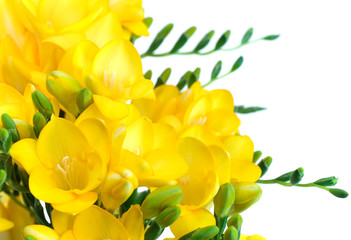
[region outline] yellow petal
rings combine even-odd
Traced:
[[[144,232],[143,215],[140,209],[140,205],[132,205],[127,212],[122,215],[121,221],[128,232],[130,236],[130,240],[143,240],[144,238]]]
[[[139,180],[142,178],[148,177],[153,175],[153,171],[149,163],[147,162],[141,157],[127,150],[122,149],[121,154],[120,162],[119,163],[120,167],[123,167],[130,170],[137,176]]]
[[[121,240],[125,240],[129,239],[129,235],[121,222],[111,214],[104,210],[96,206],[93,206],[77,215],[73,228],[73,232],[74,236],[78,239],[100,239]]]
[[[233,112],[234,110],[234,103],[232,94],[227,90],[221,89],[217,89],[209,92],[209,93],[212,97],[212,105],[213,109],[226,109]]]
[[[209,146],[209,149],[213,158],[215,162],[215,170],[217,175],[219,179],[219,184],[221,185],[224,183],[230,182],[231,176],[231,161],[227,153],[223,148],[216,146],[212,145],[214,146]]]
[[[54,44],[63,49],[66,51],[72,47],[72,46],[77,45],[80,41],[85,40],[85,35],[80,33],[66,33],[68,34],[61,35],[57,35],[47,38],[42,41],[44,43],[50,43]]]
[[[15,119],[13,119],[16,125],[16,127],[20,137],[20,139],[31,138],[36,138],[33,128],[33,126],[26,122],[21,120]]]
[[[106,128],[103,122],[100,120],[92,118],[87,118],[89,119],[85,119],[79,123],[78,128],[82,131],[89,143],[92,150],[95,151],[100,154],[104,164],[106,165],[109,161],[110,156],[109,139],[108,133]]]
[[[206,121],[206,114],[212,110],[212,100],[209,94],[199,99],[195,102],[190,105],[184,117],[184,124],[187,125],[200,125],[205,123]]]
[[[176,131],[175,131],[173,127],[167,124],[158,123],[154,123],[156,124],[153,124],[154,136],[154,144],[153,148],[155,149],[162,148],[175,148],[177,137]]]
[[[190,232],[195,230],[199,228],[216,225],[216,222],[214,217],[211,212],[204,208],[192,209],[182,206],[181,214],[177,220],[169,227],[176,238],[179,238]]]
[[[125,137],[126,131],[125,127],[120,127],[115,132],[112,138],[111,156],[111,160],[110,169],[114,170],[119,164],[119,162],[121,155],[122,145]]]
[[[249,236],[244,234],[241,234],[240,239],[241,240],[266,240],[265,238],[261,236],[256,234],[254,235]]]
[[[28,225],[30,226],[26,226],[23,230],[23,235],[25,239],[28,236],[32,236],[36,238],[34,239],[41,240],[58,240],[59,238],[59,236],[53,229],[46,226],[40,225]]]
[[[127,87],[132,86],[135,82],[140,80],[142,76],[142,70],[141,59],[137,51],[133,45],[129,41],[125,40],[113,40],[100,49],[96,56],[94,60],[93,67],[93,72],[95,76],[104,81],[106,86],[115,92],[120,91],[120,86]]]
[[[217,109],[212,111],[207,114],[206,124],[211,130],[220,135],[227,135],[235,133],[238,129],[240,125],[240,120],[234,112],[226,109]]]
[[[47,167],[52,169],[56,167],[59,162],[64,158],[68,156],[71,158],[82,159],[86,159],[86,154],[90,149],[88,142],[82,132],[72,123],[66,120],[59,118],[53,118],[43,129],[38,140],[37,145],[37,150],[39,158],[43,165]]]
[[[96,106],[103,116],[109,119],[113,120],[117,120],[127,116],[129,110],[126,104],[119,101],[112,100],[106,97],[98,95],[94,95],[94,101],[96,105]]]
[[[98,197],[96,193],[94,192],[88,192],[86,193],[78,196],[72,201],[65,203],[54,203],[52,204],[53,208],[59,211],[66,213],[72,214],[76,214],[85,210],[93,205],[96,201]]]
[[[75,217],[74,215],[63,213],[58,211],[54,209],[51,213],[52,223],[54,228],[57,233],[61,235],[65,232],[72,229],[73,228],[73,224]]]
[[[120,24],[120,20],[119,20],[117,15],[111,12],[109,12],[109,13],[102,17],[89,27],[88,31],[86,32],[87,36],[87,40],[89,40],[95,43],[100,48],[112,40],[121,38],[122,32],[122,27]]]
[[[39,165],[41,165],[36,152],[36,147],[37,143],[36,140],[27,138],[28,139],[23,139],[13,144],[10,149],[10,154],[16,162],[17,163],[25,169],[28,174],[31,174],[34,169]]]
[[[135,153],[136,154],[142,156],[147,153],[151,150],[154,144],[154,135],[153,131],[152,122],[148,119],[146,117],[142,117],[128,126],[127,127],[126,132],[126,136],[123,143],[123,148]]]
[[[78,240],[74,237],[73,233],[72,229],[71,231],[70,229],[69,231],[67,231],[61,235],[60,240]]]
[[[190,137],[195,138],[199,140],[208,146],[211,145],[223,146],[219,138],[215,134],[215,133],[206,127],[202,125],[196,125],[194,126],[190,126],[185,130],[184,130],[180,136],[183,137]]]
[[[4,218],[0,218],[0,233],[8,230],[14,227],[14,223]]]
[[[241,161],[247,161],[252,162],[253,158],[254,149],[254,145],[250,138],[247,136],[238,136],[234,135],[234,136],[225,137],[222,141],[224,145],[226,150],[228,151],[233,162],[238,160]]]
[[[134,21],[130,22],[124,22],[123,25],[125,27],[133,33],[138,36],[149,36],[149,34],[147,26],[141,21]]]
[[[261,171],[260,167],[253,163],[252,162],[235,160],[236,161],[232,161],[231,166],[231,178],[233,178],[242,181],[255,182],[259,179],[261,175]]]
[[[43,201],[50,203],[62,203],[72,201],[75,199],[74,195],[68,191],[63,190],[58,187],[55,181],[54,176],[54,172],[45,168],[41,166],[37,166],[32,172],[29,179],[29,187],[32,194],[37,198]]]

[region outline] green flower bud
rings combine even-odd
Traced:
[[[289,181],[291,177],[294,172],[295,171],[291,171],[291,172],[286,173],[282,175],[275,179],[276,180],[285,182]]]
[[[235,199],[235,191],[233,187],[230,183],[226,183],[221,185],[216,195],[213,200],[214,202],[214,210],[215,214],[219,217],[223,217],[228,215],[230,209],[234,203]]]
[[[54,71],[47,75],[46,84],[47,89],[55,98],[59,100],[59,101],[66,110],[75,116],[77,116],[79,111],[78,112],[78,107],[76,103],[76,98],[78,94],[81,89],[79,82],[70,76],[62,72],[58,71]]]
[[[42,129],[43,129],[47,122],[44,116],[39,112],[37,113],[33,116],[33,120],[34,130],[37,137],[38,137]]]
[[[8,153],[12,145],[12,138],[10,134],[7,129],[3,128],[1,129],[0,130],[0,140],[2,148],[5,152],[6,153]]]
[[[304,170],[303,168],[299,168],[295,170],[292,174],[290,179],[290,183],[293,185],[295,185],[299,183],[302,179],[304,175]]]
[[[249,182],[238,182],[233,184],[233,186],[235,190],[235,202],[233,206],[230,211],[230,215],[236,213],[240,213],[246,210],[247,209],[259,200],[262,194],[262,192],[261,188],[257,184]]]
[[[255,151],[253,157],[253,163],[256,163],[262,155],[262,152],[260,151]]]
[[[207,240],[212,238],[218,234],[219,230],[217,226],[209,226],[207,227],[200,228],[189,233],[178,239],[181,240]]]
[[[76,101],[77,107],[78,105],[79,113],[81,113],[88,107],[93,103],[93,95],[90,89],[84,88],[82,89],[81,89],[77,96]]]
[[[52,104],[51,103],[47,97],[45,95],[38,91],[34,91],[32,94],[32,99],[34,104],[40,113],[41,113],[48,119],[50,119],[52,114],[54,113]]]
[[[155,240],[163,233],[164,229],[164,228],[160,226],[157,222],[154,221],[146,231],[145,234],[144,240]]]
[[[146,197],[141,206],[141,210],[143,213],[144,219],[150,219],[156,216],[163,210],[168,207],[175,206],[181,201],[183,195],[180,188],[176,186],[166,186],[158,188],[156,190],[152,192]]]
[[[223,238],[225,240],[239,240],[239,234],[236,228],[232,226],[230,226],[225,232]]]
[[[235,214],[228,220],[227,225],[228,227],[232,226],[234,227],[240,232],[242,224],[243,224],[243,220],[241,216],[242,215],[236,214]]]
[[[14,121],[16,125],[17,130],[20,139],[29,138],[35,138],[35,133],[32,125],[24,121],[18,119],[14,119]]]
[[[322,186],[335,186],[337,183],[338,179],[334,176],[330,177],[324,178],[318,180],[314,182],[314,184]]]
[[[335,188],[332,188],[328,190],[330,193],[339,198],[347,198],[349,194],[344,190]]]
[[[4,113],[3,115],[2,113],[1,119],[4,129],[5,127],[8,131],[10,135],[11,133],[12,140],[13,142],[17,142],[20,139],[19,134],[17,130],[16,125],[14,121],[8,114]]]
[[[27,240],[38,240],[34,237],[32,236],[28,236],[24,239]]]
[[[267,157],[263,159],[258,163],[258,165],[261,169],[261,175],[260,177],[264,176],[265,174],[268,170],[272,162],[272,158],[271,157]]]
[[[165,228],[171,225],[172,223],[176,221],[180,214],[181,210],[181,208],[177,206],[173,206],[165,209],[156,217],[155,221],[163,228]]]

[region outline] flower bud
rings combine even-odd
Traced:
[[[45,118],[50,119],[52,114],[54,113],[53,107],[51,103],[47,97],[45,95],[38,91],[34,91],[32,94],[32,99],[34,104],[40,113],[42,113]]]
[[[101,186],[101,196],[102,202],[107,210],[114,210],[120,206],[124,202],[128,199],[138,185],[138,181],[134,173],[129,170],[125,169],[121,169],[117,171],[112,171],[110,172]]]
[[[338,179],[334,176],[330,177],[324,178],[318,180],[313,183],[320,186],[335,186],[337,183]]]
[[[286,173],[276,178],[275,180],[286,182],[290,180],[291,177],[294,172],[295,171],[291,171],[291,172]]]
[[[7,129],[3,128],[1,129],[0,130],[0,141],[2,149],[7,153],[8,153],[12,145],[12,138]]]
[[[38,240],[34,237],[32,236],[28,236],[24,239],[27,240]]]
[[[230,209],[234,203],[235,199],[235,191],[233,187],[230,183],[226,183],[221,185],[216,195],[213,200],[214,202],[214,210],[215,214],[219,217],[223,217],[228,215]]]
[[[181,237],[179,240],[185,240],[189,239],[194,240],[207,240],[212,238],[218,234],[219,230],[217,226],[209,226],[207,227],[200,228]]]
[[[181,201],[183,195],[180,188],[176,186],[165,186],[158,188],[149,194],[144,201],[141,206],[141,209],[143,213],[144,219],[150,219],[156,216],[163,210],[168,207],[175,206]]]
[[[33,116],[33,120],[34,130],[37,137],[38,137],[42,129],[43,129],[47,122],[44,116],[39,112],[37,113]]]
[[[1,169],[0,170],[0,191],[2,191],[2,188],[7,178],[7,175],[5,170]]]
[[[89,106],[93,103],[93,95],[90,89],[84,88],[82,89],[81,89],[77,96],[76,101],[76,103],[78,107],[79,113],[81,113]]]
[[[169,226],[174,222],[176,221],[179,216],[181,211],[180,207],[176,206],[172,206],[165,209],[156,217],[155,221],[163,228],[165,228]]]
[[[59,100],[59,101],[66,110],[75,116],[77,116],[79,111],[76,102],[76,98],[78,94],[81,89],[79,82],[70,76],[62,72],[58,71],[54,71],[47,75],[46,86],[48,90],[55,98]]]
[[[258,165],[261,169],[261,175],[260,177],[264,176],[264,175],[268,170],[272,162],[272,158],[271,157],[267,157],[263,159],[258,163]]]
[[[239,240],[239,234],[237,230],[234,226],[231,226],[225,231],[223,239],[226,240]]]
[[[290,183],[293,185],[295,185],[299,183],[302,179],[304,175],[304,171],[303,168],[299,168],[295,170],[292,174],[290,179]]]
[[[339,198],[347,198],[349,194],[344,190],[335,188],[332,188],[328,190],[330,193]]]
[[[235,214],[228,220],[227,225],[228,227],[232,226],[234,227],[240,232],[243,221],[242,217],[238,214],[239,213]]]
[[[257,184],[249,182],[237,182],[232,184],[235,190],[235,202],[232,208],[231,209],[230,213],[239,213],[244,211],[247,209],[259,200],[262,194],[262,192],[261,188]]]
[[[16,125],[14,121],[8,114],[4,113],[3,115],[2,113],[1,119],[3,127],[7,129],[9,133],[10,135],[11,133],[12,140],[13,142],[17,142],[20,139],[19,134],[17,130]]]
[[[253,157],[253,163],[256,163],[262,155],[262,152],[260,151],[255,151]]]

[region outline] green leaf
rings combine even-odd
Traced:
[[[230,72],[234,72],[235,71],[239,68],[240,68],[242,64],[244,59],[243,58],[241,55],[235,62],[232,67]]]
[[[187,71],[180,79],[176,86],[178,86],[176,87],[180,90],[182,90],[189,81],[189,80],[193,74],[191,71]]]
[[[0,191],[2,191],[2,188],[5,182],[6,182],[7,176],[6,171],[2,169],[0,171]]]
[[[240,106],[235,106],[234,112],[242,114],[254,113],[255,112],[261,111],[267,109],[263,107],[254,106],[250,107],[246,107],[242,105],[238,105]]]
[[[228,40],[231,32],[229,30],[225,32],[219,39],[216,44],[215,49],[216,50],[217,50],[224,46],[225,44]]]
[[[152,76],[152,70],[148,70],[144,75],[145,80],[146,79],[149,79],[150,80]]]
[[[188,40],[194,33],[196,30],[196,26],[195,28],[194,26],[190,28],[183,33],[182,34],[179,38],[170,52],[173,53],[177,52],[177,51],[183,47]]]
[[[173,24],[169,24],[164,27],[164,28],[160,30],[151,44],[149,48],[146,52],[146,53],[150,54],[154,52],[162,43],[164,40],[168,35],[171,31],[173,27]]]
[[[213,30],[209,32],[202,38],[193,51],[193,52],[197,52],[201,50],[202,49],[207,46],[214,34],[214,31]]]
[[[269,35],[261,39],[266,40],[274,40],[278,38],[279,38],[280,35]]]
[[[211,74],[211,80],[217,79],[216,78],[219,74],[221,70],[222,66],[222,61],[218,61],[214,67]]]
[[[155,88],[166,83],[170,76],[171,72],[171,68],[168,68],[164,70],[158,78],[156,83],[154,87]]]
[[[242,46],[244,44],[247,44],[249,41],[253,33],[253,28],[249,28],[245,34],[244,35],[241,42]]]

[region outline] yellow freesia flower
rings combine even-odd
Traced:
[[[81,123],[83,130],[66,120],[58,118],[53,118],[43,129],[37,141],[33,139],[24,139],[17,142],[10,148],[10,153],[17,163],[23,167],[29,175],[29,187],[32,194],[37,198],[46,202],[51,203],[54,208],[62,212],[75,213],[80,212],[94,204],[98,197],[95,190],[102,182],[106,174],[109,155],[107,143],[108,139],[107,132],[101,121],[94,119],[88,119]]]
[[[143,216],[139,205],[133,205],[127,212],[123,214],[122,218],[118,219],[108,212],[97,206],[92,206],[80,213],[74,216],[59,212],[54,210],[52,214],[52,220],[54,229],[40,225],[30,225],[25,227],[23,231],[24,237],[28,236],[32,236],[39,240],[54,240],[58,239],[63,240],[85,240],[104,239],[119,240],[117,239],[126,240],[128,239],[133,240],[144,240],[144,231]]]
[[[265,238],[261,236],[256,234],[254,235],[248,236],[250,235],[241,234],[240,239],[241,240],[266,240]]]
[[[27,210],[20,206],[12,200],[5,194],[1,192],[0,209],[0,239],[5,240],[22,240],[21,233],[22,230],[26,225],[34,223],[34,221]],[[19,199],[20,203],[22,201]]]

